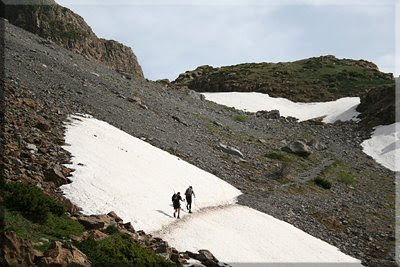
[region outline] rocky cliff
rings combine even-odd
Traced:
[[[2,17],[6,18],[11,23],[24,29],[56,43],[85,57],[90,60],[96,61],[111,67],[119,71],[127,73],[136,78],[143,79],[144,77],[141,67],[132,49],[116,41],[98,38],[84,19],[70,10],[57,4],[52,0],[37,0],[31,1],[26,0],[19,1],[17,6],[15,2],[7,1],[14,4],[2,4]]]
[[[272,96],[279,97],[284,97],[293,101],[304,102],[329,101],[348,96],[358,96],[362,95],[371,89],[387,85],[394,85],[393,75],[380,72],[375,64],[364,60],[339,59],[333,56],[321,56],[292,62],[278,63],[249,63],[217,68],[209,66],[201,66],[192,71],[188,71],[180,75],[173,83],[182,86],[187,86],[191,89],[201,92],[257,92],[266,93]]]

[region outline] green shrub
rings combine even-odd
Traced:
[[[170,262],[146,248],[140,246],[140,245],[127,235],[119,234],[115,234],[99,241],[96,241],[92,239],[87,239],[75,245],[85,254],[86,254],[94,267],[121,266],[178,266],[171,262]]]
[[[346,184],[347,185],[353,185],[357,183],[356,179],[351,173],[342,171],[338,175],[338,180],[341,182]]]
[[[46,222],[42,224],[34,223],[22,216],[19,212],[15,211],[11,211],[5,210],[5,215],[4,219],[5,223],[5,230],[10,231],[14,231],[19,237],[30,240],[34,242],[42,241],[41,238],[44,238],[50,240],[43,245],[37,248],[43,251],[46,250],[51,243],[51,241],[58,240],[63,240],[71,238],[73,236],[79,236],[84,232],[84,228],[81,224],[65,215],[61,216],[57,216],[50,213],[48,214],[48,218]]]
[[[109,235],[111,235],[119,232],[116,226],[114,225],[110,225],[105,229],[105,233]]]
[[[331,182],[325,179],[318,177],[314,179],[314,183],[319,186],[325,189],[330,189],[332,185]]]
[[[248,117],[247,115],[243,114],[238,114],[236,115],[235,115],[234,119],[239,122],[243,122],[247,121]]]
[[[4,193],[4,198],[5,206],[10,210],[18,211],[26,218],[34,222],[46,222],[49,213],[59,216],[63,215],[65,211],[63,206],[44,193],[37,187],[32,185],[21,183],[10,183],[5,186]]]

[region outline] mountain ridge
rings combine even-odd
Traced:
[[[89,60],[93,60],[111,67],[119,71],[127,73],[127,76],[131,76],[144,79],[143,71],[132,49],[116,41],[99,38],[96,35],[82,17],[68,9],[59,5],[53,0],[22,0],[17,3],[10,1],[1,4],[2,10],[1,16],[5,18],[11,23],[26,30],[38,35],[70,50],[84,56]]]

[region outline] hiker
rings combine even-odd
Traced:
[[[190,186],[186,189],[185,194],[187,203],[186,206],[190,214],[191,212],[192,214],[191,210],[192,198],[192,194],[195,198],[196,197],[194,192],[192,186]]]
[[[174,215],[173,213],[174,218],[176,217],[176,213],[177,213],[177,217],[179,220],[180,216],[180,201],[183,201],[181,196],[179,191],[178,193],[173,195],[172,198],[173,205],[174,211]]]

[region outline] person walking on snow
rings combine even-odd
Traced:
[[[192,186],[190,186],[186,189],[185,194],[187,203],[186,206],[190,214],[191,212],[192,214],[191,210],[192,198],[192,194],[195,198],[196,197],[194,192]]]
[[[179,220],[180,216],[180,201],[183,201],[181,196],[179,191],[178,193],[173,195],[172,197],[173,207],[175,211],[174,210],[173,216],[176,217],[176,213],[177,213],[177,217]]]

